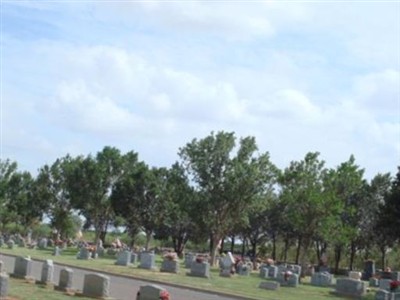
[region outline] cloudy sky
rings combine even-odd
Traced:
[[[359,165],[365,169],[367,178],[385,172],[395,173],[400,162],[400,1],[135,1],[32,1],[2,0],[2,81],[1,156],[19,162],[19,168],[35,173],[39,167],[67,154],[74,155],[96,153],[106,145],[115,146],[123,152],[133,150],[139,153],[141,159],[154,166],[170,166],[177,158],[178,149],[194,138],[202,138],[214,131],[234,131],[238,137],[251,135],[256,137],[260,152],[269,152],[274,163],[283,169],[292,160],[300,160],[308,151],[319,151],[329,167],[334,167],[354,154]]]

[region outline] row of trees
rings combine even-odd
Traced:
[[[296,261],[305,264],[313,248],[319,259],[329,248],[334,250],[337,268],[344,251],[349,251],[351,269],[356,255],[362,250],[365,258],[369,258],[372,247],[379,247],[384,262],[386,252],[395,242],[400,240],[400,171],[394,179],[388,174],[378,174],[370,181],[363,179],[364,171],[356,164],[353,156],[335,168],[326,168],[318,153],[307,153],[303,160],[291,162],[284,170],[278,169],[271,161],[268,153],[259,153],[255,138],[247,137],[237,140],[234,133],[218,132],[201,139],[194,139],[179,150],[179,160],[169,168],[150,167],[138,158],[138,154],[133,151],[123,154],[116,148],[106,147],[95,155],[72,157],[68,155],[40,168],[37,176],[33,178],[30,173],[18,171],[16,162],[0,161],[0,221],[2,226],[15,221],[26,228],[39,221],[46,215],[50,219],[52,227],[64,238],[70,235],[77,214],[85,216],[85,228],[94,227],[97,239],[104,240],[109,226],[124,226],[131,237],[135,237],[138,232],[145,232],[148,246],[152,237],[171,240],[177,253],[182,253],[188,240],[197,241],[209,241],[213,264],[219,247],[226,237],[231,237],[233,247],[236,238],[242,238],[243,244],[250,243],[254,257],[259,246],[269,241],[272,245],[272,257],[277,260],[276,245],[278,241],[285,245],[282,260],[286,260],[289,247],[296,246]]]

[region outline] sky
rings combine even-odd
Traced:
[[[251,136],[256,138],[260,153],[269,152],[272,162],[281,168],[287,167],[290,162],[303,159],[307,152],[319,151],[327,167],[335,167],[354,155],[358,165],[365,170],[366,179],[385,172],[395,174],[400,163],[400,1],[117,1],[33,1],[1,0],[1,158],[18,162],[19,169],[36,173],[40,167],[68,154],[72,156],[94,154],[107,146],[117,147],[123,153],[134,150],[150,166],[169,167],[179,159],[178,151],[194,138],[200,139],[219,131],[235,132],[237,138]]]

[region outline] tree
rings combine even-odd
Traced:
[[[71,190],[74,207],[78,209],[85,217],[88,225],[93,225],[95,232],[95,243],[100,239],[104,242],[108,227],[110,226],[114,217],[114,211],[111,202],[110,197],[114,187],[120,178],[133,166],[137,163],[137,154],[133,152],[129,152],[122,156],[118,149],[106,146],[102,151],[97,153],[95,157],[89,155],[78,164],[74,170],[74,180],[71,184]]]
[[[140,162],[116,183],[112,193],[111,202],[116,213],[125,219],[128,232],[135,234],[141,230],[145,231],[146,237],[146,243],[145,247],[148,251],[151,238],[154,232],[160,225],[164,219],[165,203],[162,195],[165,191],[166,177],[166,170],[163,168],[154,168],[150,169],[145,163]]]
[[[329,204],[322,195],[323,186],[322,182],[323,174],[325,171],[324,166],[325,162],[320,160],[318,151],[313,153],[307,153],[304,159],[300,161],[292,161],[289,166],[284,171],[280,179],[281,187],[281,197],[285,214],[289,223],[288,227],[296,229],[298,240],[297,261],[299,258],[304,270],[306,264],[308,252],[313,238],[320,227],[322,221],[329,213]]]
[[[210,234],[211,252],[211,262],[214,266],[219,243],[238,222],[248,223],[248,211],[259,203],[263,195],[272,191],[276,169],[270,161],[268,153],[256,156],[257,146],[254,137],[248,137],[240,139],[237,151],[235,154],[236,139],[233,133],[220,132],[216,134],[212,134],[200,140],[195,139],[179,150],[179,154],[185,167],[199,194],[202,208],[197,211]]]
[[[186,244],[193,234],[195,229],[195,223],[197,212],[196,210],[197,198],[194,188],[190,186],[189,181],[182,166],[176,163],[167,171],[166,184],[163,199],[165,203],[164,220],[157,230],[156,235],[159,237],[171,237],[174,249],[177,254],[181,256],[184,250]]]
[[[67,154],[66,156],[58,159],[50,166],[45,165],[40,169],[34,185],[33,194],[33,198],[35,202],[41,199],[45,200],[47,204],[45,211],[50,220],[50,226],[55,229],[57,237],[66,238],[70,237],[79,228],[75,228],[73,213],[73,205],[71,197],[71,186],[74,182],[74,171],[81,161],[83,157],[73,158]]]
[[[352,154],[347,162],[342,163],[335,169],[331,169],[325,173],[324,180],[324,187],[323,196],[330,204],[329,209],[331,214],[327,214],[321,227],[322,235],[326,241],[330,241],[334,245],[335,255],[335,269],[337,273],[343,249],[346,245],[350,245],[350,267],[352,270],[355,255],[357,248],[360,231],[361,209],[366,183],[363,179],[364,170],[359,168],[355,163],[355,159]]]
[[[8,160],[0,160],[0,217],[3,228],[7,223],[9,219],[9,212],[7,211],[7,207],[10,201],[9,192],[8,193],[10,181],[13,175],[17,170],[17,163],[12,161]]]

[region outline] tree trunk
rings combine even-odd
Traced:
[[[252,251],[251,251],[252,253],[253,261],[256,261],[257,247],[257,242],[258,241],[255,240],[251,241]]]
[[[226,237],[222,238],[220,245],[220,247],[219,252],[221,256],[224,251],[225,239],[225,238]]]
[[[147,233],[146,231],[146,239],[145,250],[148,251],[149,251],[151,239],[152,237],[152,231],[148,231]]]
[[[210,242],[212,245],[211,258],[210,266],[215,266],[216,264],[216,258],[218,250],[219,242],[221,241],[221,237],[217,235],[213,235],[213,237]],[[212,243],[211,242],[212,240]]]
[[[283,260],[286,264],[287,260],[287,256],[289,248],[289,240],[286,236],[284,243],[283,259]]]
[[[321,259],[321,253],[320,244],[319,240],[317,240],[315,241],[316,251],[317,261],[319,262]]]
[[[382,270],[385,270],[385,265],[386,251],[386,247],[381,245],[379,248],[381,252],[381,260]]]
[[[242,251],[241,256],[244,257],[245,255],[245,246],[246,240],[247,239],[243,238],[242,243]]]
[[[214,248],[213,238],[213,234],[211,233],[210,232],[209,245],[209,252],[212,253]]]
[[[298,238],[298,240],[296,254],[295,263],[298,264],[299,264],[300,252],[301,252],[302,238],[300,235]]]
[[[337,274],[339,269],[339,265],[341,257],[342,247],[342,245],[336,245],[335,248],[335,269],[334,273]]]
[[[231,247],[230,251],[233,255],[234,252],[235,242],[235,237],[233,234],[231,237]]]
[[[307,237],[301,239],[301,242],[303,246],[302,248],[303,250],[301,253],[300,259],[301,273],[301,277],[304,277],[308,266],[308,258],[309,250],[311,243],[311,238]]]
[[[275,233],[273,233],[272,238],[272,258],[275,262],[276,258],[276,237]]]
[[[356,246],[354,241],[352,241],[350,247],[351,247],[350,250],[350,255],[349,270],[351,271],[353,270],[354,260],[356,252]]]

